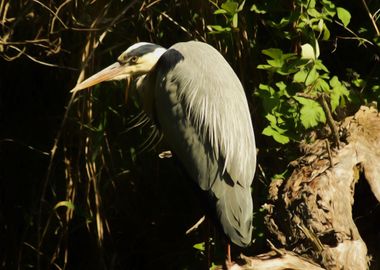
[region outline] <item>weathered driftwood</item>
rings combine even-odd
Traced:
[[[380,200],[380,118],[377,111],[363,106],[353,117],[349,117],[341,124],[340,129],[342,141],[339,148],[330,148],[327,141],[321,140],[304,147],[305,155],[294,163],[295,168],[290,178],[286,181],[276,181],[271,184],[269,203],[264,207],[269,211],[265,221],[269,230],[276,238],[279,244],[296,253],[312,260],[327,269],[368,269],[367,249],[352,218],[352,209],[355,184],[359,177],[360,171],[364,171],[364,175],[377,199]]]
[[[272,252],[252,258],[244,258],[247,264],[239,266],[235,265],[236,269],[250,269],[254,270],[273,269],[342,269],[363,270],[368,268],[369,262],[366,245],[362,239],[352,217],[352,207],[354,200],[355,185],[362,171],[376,198],[380,203],[380,117],[377,110],[363,106],[353,117],[349,117],[339,125],[341,140],[339,147],[330,147],[328,140],[319,140],[311,144],[303,146],[305,155],[292,163],[294,170],[289,179],[273,181],[270,186],[268,203],[263,206],[268,212],[265,220],[268,230],[272,235],[276,245],[287,250]]]
[[[248,257],[242,256],[242,259],[246,262],[244,266],[235,266],[235,269],[233,267],[229,270],[282,270],[288,269],[297,270],[324,270],[324,269],[312,262],[294,253],[287,251],[283,249],[279,250],[277,249],[270,252],[254,257]]]
[[[287,250],[274,248],[272,251],[253,257],[249,257],[241,255],[239,264],[237,263],[231,263],[231,265],[226,261],[226,268],[229,270],[325,270],[325,268],[322,268],[314,262]],[[219,266],[212,269],[219,270],[226,269],[222,267],[224,266]]]

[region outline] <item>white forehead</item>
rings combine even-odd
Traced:
[[[141,49],[143,47],[150,46],[159,47],[161,46],[152,43],[146,42],[139,42],[137,43],[136,43],[129,47],[123,54],[127,54],[134,50],[138,50],[139,48]]]
[[[134,56],[134,55],[140,57],[151,53],[156,54],[161,54],[166,51],[166,49],[159,45],[153,43],[145,42],[140,42],[131,46],[125,51],[121,54],[123,55]]]

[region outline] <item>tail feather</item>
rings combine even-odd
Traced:
[[[236,245],[243,247],[250,246],[252,234],[252,220],[253,206],[250,188],[224,181],[225,180],[216,180],[210,190],[213,196],[216,200],[216,213],[219,220],[225,233],[231,240]]]

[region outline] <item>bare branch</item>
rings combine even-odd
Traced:
[[[362,0],[362,3],[364,7],[366,10],[368,17],[369,17],[372,24],[376,32],[377,36],[380,36],[380,32],[373,15],[371,13],[369,9],[365,0]]]

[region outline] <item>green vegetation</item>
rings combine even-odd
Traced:
[[[160,142],[158,133],[140,112],[138,101],[130,95],[125,105],[125,82],[106,83],[72,97],[69,91],[77,82],[109,64],[130,45],[138,41],[150,41],[168,47],[176,42],[196,39],[213,45],[225,56],[243,83],[251,107],[259,153],[259,163],[253,191],[255,203],[255,245],[246,252],[251,254],[263,251],[266,237],[260,207],[266,198],[266,188],[272,177],[287,177],[287,164],[299,155],[297,145],[301,140],[311,141],[315,136],[333,138],[332,123],[352,114],[363,104],[377,104],[380,96],[380,3],[374,0],[364,1],[296,0],[289,1],[179,0],[130,0],[108,1],[91,0],[43,1],[0,1],[0,53],[1,59],[0,94],[0,155],[2,162],[0,173],[0,265],[5,269],[196,269],[224,263],[224,243],[219,233],[206,223],[189,235],[184,234],[205,212],[197,190],[186,177],[173,159],[159,159],[157,154],[166,149]]]

